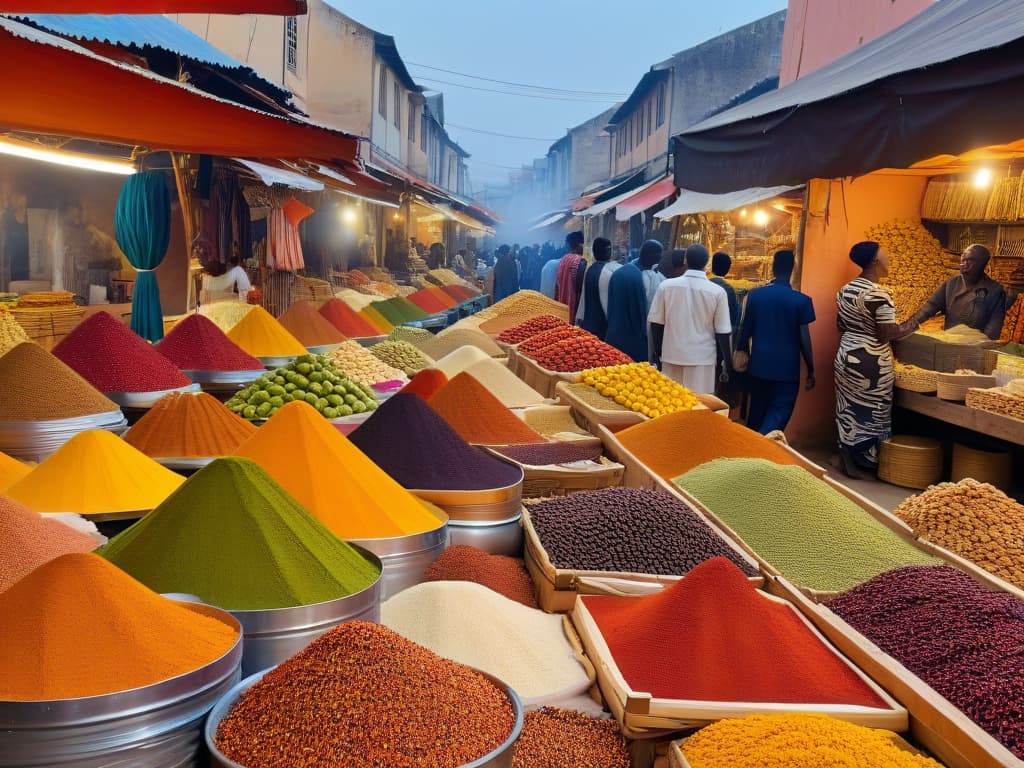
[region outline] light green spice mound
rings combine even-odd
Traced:
[[[322,525],[253,461],[241,458],[222,458],[214,461],[194,475],[152,512],[110,541],[98,553],[157,592],[182,592],[196,595],[206,602],[228,610],[270,609],[313,604],[343,597],[366,588],[377,579],[381,570]]]
[[[804,587],[824,591],[846,590],[888,570],[905,565],[935,565],[937,560],[901,538],[854,503],[800,467],[778,465],[765,459],[716,459],[672,480],[679,486],[697,498],[745,541],[749,547],[793,582]]]

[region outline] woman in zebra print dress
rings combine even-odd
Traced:
[[[896,323],[895,305],[888,290],[878,285],[877,281],[889,274],[889,256],[878,243],[868,241],[856,244],[851,250],[850,259],[862,269],[861,274],[841,288],[837,294],[838,314],[837,322],[841,337],[834,363],[836,390],[836,417],[840,455],[844,472],[850,477],[864,477],[863,470],[877,470],[879,443],[891,436],[891,415],[894,380],[893,360],[890,341],[916,331],[917,323],[912,320],[902,325]]]

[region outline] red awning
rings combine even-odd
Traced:
[[[633,196],[619,203],[616,207],[616,220],[621,221],[627,221],[634,216],[663,201],[675,193],[677,189],[673,178],[667,177],[654,184],[643,189]]]
[[[333,163],[355,163],[358,155],[358,138],[294,117],[280,117],[250,109],[136,67],[114,62],[71,42],[0,17],[0,71],[4,72],[4,96],[0,104],[0,129],[104,141],[159,150],[198,152],[220,156],[318,160]]]
[[[127,14],[208,13],[235,15],[239,14],[302,15],[307,12],[307,0],[0,0],[0,14]]]
[[[571,209],[574,212],[586,209],[592,206],[600,193],[594,193],[587,195],[581,196],[575,199],[572,204]]]

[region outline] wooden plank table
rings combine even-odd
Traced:
[[[1018,445],[1024,446],[1024,421],[968,407],[960,403],[942,400],[934,396],[903,390],[896,388],[895,393],[894,404],[905,409],[994,438]]]

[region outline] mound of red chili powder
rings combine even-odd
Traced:
[[[191,314],[174,325],[168,333],[154,348],[174,363],[180,370],[197,371],[235,371],[264,370],[263,363],[240,348],[213,322],[203,315]]]
[[[87,318],[72,330],[52,351],[54,355],[102,392],[147,392],[174,389],[187,386],[192,383],[172,362],[121,322],[105,311],[100,311]]]
[[[967,574],[947,566],[909,566],[885,572],[830,600],[829,608],[944,697],[1019,757],[1024,758],[1024,658],[1024,603],[1013,595],[987,589]]]
[[[224,756],[248,768],[337,768],[341,766],[385,766],[392,768],[458,768],[496,750],[510,735],[516,718],[507,697],[481,673],[441,657],[381,625],[363,621],[351,621],[338,626],[271,671],[247,691],[218,726],[215,743]]]
[[[679,581],[657,593],[641,597],[587,596],[580,597],[596,622],[624,678],[635,691],[651,693],[656,698],[708,701],[811,704],[846,704],[880,708],[886,705],[869,686],[816,636],[789,605],[772,600],[757,590],[733,562],[718,556],[700,564]]]

